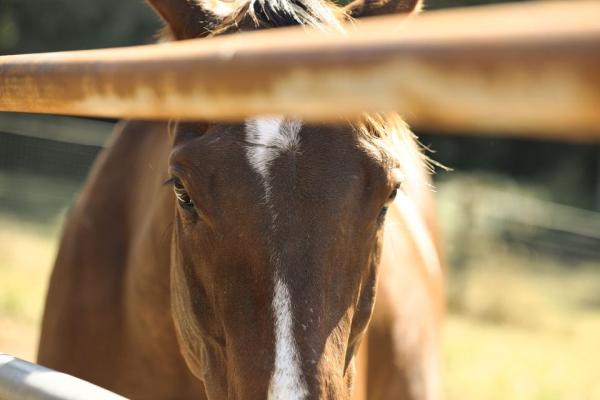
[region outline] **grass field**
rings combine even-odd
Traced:
[[[444,380],[446,399],[453,400],[572,400],[600,399],[600,271],[600,265],[567,266],[556,260],[537,256],[496,244],[478,241],[477,250],[462,255],[464,264],[461,273],[450,276],[448,292],[449,311],[444,334]],[[59,223],[40,225],[18,221],[13,217],[0,215],[0,350],[30,360],[34,357],[46,285],[55,251],[59,228]],[[452,259],[455,246],[449,246]],[[448,233],[454,242],[461,240]]]
[[[597,378],[600,365],[600,347],[597,342],[600,335],[600,310],[591,306],[599,296],[600,273],[591,267],[578,271],[567,271],[551,265],[536,265],[534,270],[526,270],[523,258],[504,256],[501,261],[504,267],[500,268],[497,260],[492,266],[479,263],[479,269],[461,283],[462,299],[450,299],[451,310],[445,326],[444,366],[447,399],[530,400],[600,399],[600,383]]]
[[[31,224],[18,223],[14,218],[0,217],[0,350],[33,361],[37,340],[39,323],[42,311],[46,287],[55,251],[57,235],[57,229]]]

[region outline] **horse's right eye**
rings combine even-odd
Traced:
[[[174,177],[174,178],[169,179],[173,186],[175,195],[177,199],[179,206],[185,210],[190,212],[195,211],[195,206],[189,195],[185,189],[184,185],[178,178]]]
[[[182,208],[188,211],[193,211],[195,210],[195,206],[188,194],[188,193],[183,190],[179,190],[175,187],[175,194],[179,204]]]

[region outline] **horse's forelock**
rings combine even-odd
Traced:
[[[322,31],[339,31],[343,30],[340,22],[345,18],[344,9],[326,0],[234,0],[229,4],[233,5],[225,11],[224,7],[218,5],[219,0],[197,0],[216,14],[223,18],[220,26],[215,29],[215,34],[231,33],[242,30],[262,29],[298,25],[308,26]]]

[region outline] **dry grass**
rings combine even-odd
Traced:
[[[486,324],[478,320],[454,315],[448,318],[446,328],[446,338],[444,351],[446,396],[448,400],[471,399],[502,400],[583,400],[600,398],[600,382],[598,382],[598,367],[600,356],[598,341],[600,333],[600,317],[597,313],[580,319],[573,318],[571,324],[565,320],[564,329],[529,330],[509,325]]]
[[[513,400],[600,399],[600,383],[597,378],[597,371],[600,366],[600,348],[597,344],[600,336],[600,310],[586,306],[589,300],[600,298],[600,292],[596,290],[600,277],[600,268],[572,272],[558,269],[551,265],[530,265],[526,257],[503,255],[491,263],[479,262],[478,268],[464,277],[462,299],[452,301],[457,306],[447,320],[444,352],[446,393],[449,400],[460,399]]]
[[[518,209],[521,205],[490,201],[484,194],[487,187],[527,196],[545,197],[543,192],[532,192],[530,188],[516,185],[512,182],[488,176],[457,176],[440,188],[441,208],[449,258],[454,264],[450,274],[448,296],[450,311],[445,330],[444,363],[446,398],[450,400],[477,399],[496,400],[571,400],[600,399],[600,382],[597,378],[600,365],[600,259],[586,263],[570,262],[536,252],[523,245],[509,245],[497,239],[501,236],[499,221],[483,217],[475,211],[491,207],[498,211],[505,209]]]
[[[0,350],[33,361],[38,334],[38,327],[42,312],[47,283],[55,250],[55,230],[50,231],[46,228],[41,228],[34,225],[24,224],[10,218],[0,217]]]

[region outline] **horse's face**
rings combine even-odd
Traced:
[[[336,126],[313,126],[279,118],[263,118],[246,121],[243,125],[223,125],[177,124],[170,166],[177,204],[172,247],[172,295],[173,315],[182,351],[190,368],[204,382],[209,398],[291,400],[312,398],[349,399],[353,372],[353,356],[372,312],[385,211],[399,185],[394,164],[383,150],[360,135],[348,124]],[[221,18],[202,7],[211,0],[149,0],[165,22],[171,37],[177,40],[205,36],[214,31],[227,32],[293,24],[328,25],[337,17],[324,0],[251,0],[232,14]],[[344,11],[354,17],[413,11],[421,0],[355,0]]]
[[[334,126],[316,126],[279,118],[250,119],[243,125],[217,125],[177,124],[170,168],[177,206],[174,228],[172,263],[173,312],[182,350],[190,367],[204,382],[210,398],[270,399],[349,398],[353,369],[352,359],[360,338],[368,323],[373,307],[383,224],[387,205],[394,197],[399,184],[395,166],[384,150],[360,137],[349,124]]]

